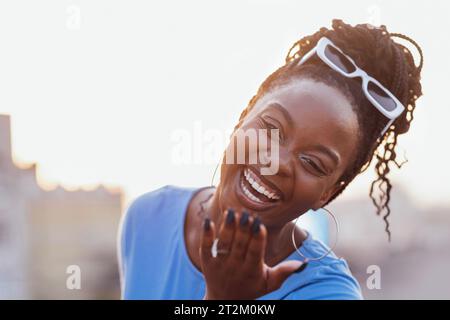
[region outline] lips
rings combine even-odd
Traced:
[[[282,200],[283,194],[275,185],[259,174],[258,171],[251,167],[245,166],[242,171],[239,178],[238,187],[236,190],[237,195],[240,201],[248,208],[258,211],[263,211],[275,207]]]

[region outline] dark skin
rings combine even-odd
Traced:
[[[205,276],[206,286],[205,299],[255,299],[279,288],[286,279],[301,265],[301,261],[282,261],[295,251],[291,243],[292,221],[310,209],[316,210],[322,207],[339,188],[340,184],[339,178],[355,157],[355,149],[359,127],[356,115],[352,109],[350,100],[337,89],[320,82],[308,79],[296,79],[265,94],[256,104],[239,125],[240,129],[279,129],[279,167],[276,174],[263,176],[281,191],[282,197],[273,207],[259,211],[247,207],[237,195],[239,180],[246,165],[258,168],[259,164],[229,164],[224,161],[221,170],[221,180],[217,188],[204,189],[193,197],[188,207],[185,228],[185,239],[188,253],[193,263]],[[226,255],[211,256],[211,247],[215,237],[219,238],[220,248],[230,250]],[[295,229],[296,244],[300,245],[306,236],[305,230]],[[225,224],[227,208],[233,208],[235,212],[233,223]],[[244,210],[250,213],[249,223],[245,226],[238,224]],[[262,221],[257,233],[252,232],[252,226],[256,216]],[[204,204],[204,216],[199,216],[200,202],[208,198],[212,194],[210,200]],[[209,231],[204,230],[204,219],[207,215],[211,220]],[[316,146],[327,147],[335,157],[324,151]]]

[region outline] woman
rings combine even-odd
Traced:
[[[368,25],[351,26],[339,20],[333,20],[332,29],[322,28],[317,32],[296,42],[287,55],[286,63],[266,79],[241,115],[225,155],[234,153],[237,133],[246,130],[268,130],[270,139],[277,148],[277,168],[273,174],[262,175],[263,161],[236,163],[224,158],[221,167],[221,177],[219,186],[191,189],[167,186],[140,196],[130,205],[121,224],[119,242],[119,257],[123,298],[130,299],[362,299],[360,287],[352,275],[345,260],[335,256],[331,249],[291,222],[310,209],[316,210],[325,206],[341,194],[352,180],[367,168],[375,155],[377,177],[369,191],[379,215],[383,212],[387,234],[390,239],[388,218],[391,185],[387,176],[393,162],[397,167],[395,148],[398,135],[406,133],[412,120],[416,100],[421,94],[420,74],[422,63],[422,52],[414,40],[399,34],[390,34],[384,26],[378,28]],[[406,47],[394,41],[395,36],[408,40],[418,48],[421,60],[417,68],[412,55]],[[249,148],[244,151],[247,158],[263,147]],[[383,192],[379,198],[372,196],[375,185]]]

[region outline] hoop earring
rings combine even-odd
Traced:
[[[216,173],[220,164],[220,162],[218,163],[217,164],[213,173],[213,175],[211,181],[211,186],[214,187],[214,181]]]
[[[300,217],[297,217],[294,224],[291,235],[292,239],[292,242],[295,249],[300,256],[305,259],[304,262],[313,261],[317,261],[322,259],[327,256],[333,251],[337,244],[338,240],[339,229],[339,225],[338,221],[334,215],[327,209],[325,208],[320,208],[326,211],[332,218],[336,226],[336,235],[335,240],[333,245],[326,253],[321,256],[317,258],[309,258],[303,255],[297,247],[295,240],[294,233],[296,228],[297,222]]]

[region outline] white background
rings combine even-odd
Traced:
[[[231,129],[264,78],[281,66],[292,43],[324,26],[331,27],[331,18],[340,18],[351,24],[368,22],[387,25],[389,31],[404,33],[415,39],[424,49],[423,90],[425,95],[419,100],[410,132],[399,139],[399,146],[405,150],[409,163],[391,175],[394,185],[403,185],[419,206],[448,202],[450,173],[446,165],[450,162],[448,119],[450,115],[448,77],[450,69],[448,32],[450,28],[450,1],[175,1],[30,1],[15,0],[0,2],[0,113],[11,114],[14,158],[17,164],[38,163],[38,178],[41,186],[52,189],[58,182],[69,188],[91,188],[100,183],[123,187],[129,200],[142,193],[166,184],[201,186],[209,184],[215,165],[211,163],[176,166],[172,160],[173,143],[171,136],[175,130],[194,130],[194,121],[200,121],[202,128],[225,132]],[[369,170],[346,190],[343,197],[355,197],[368,192],[373,170]]]

